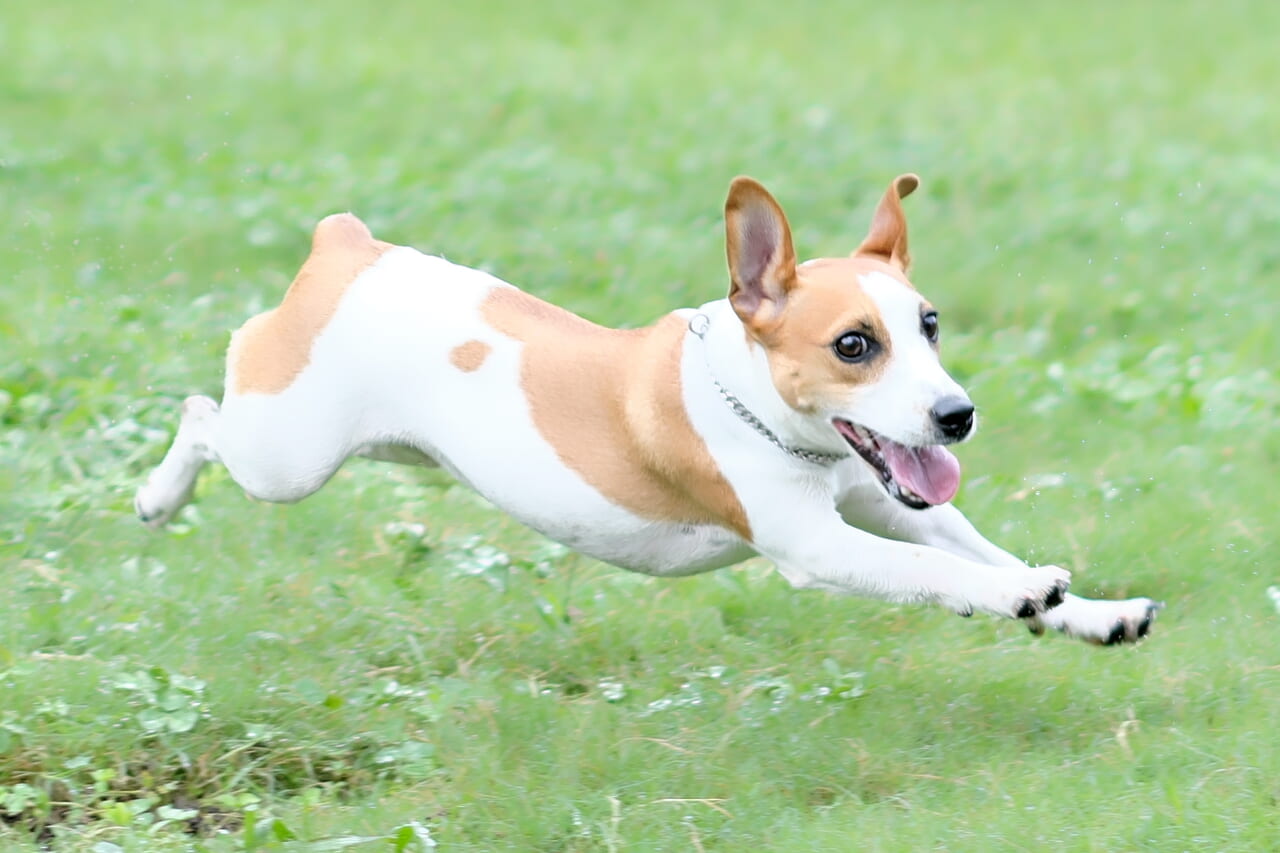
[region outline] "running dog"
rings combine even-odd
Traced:
[[[975,406],[939,363],[939,315],[910,282],[907,228],[901,202],[919,184],[910,174],[895,178],[878,204],[869,233],[850,256],[797,262],[787,219],[773,195],[745,176],[732,181],[725,208],[730,289],[727,298],[671,313],[645,329],[617,330],[598,326],[485,273],[379,240],[352,214],[331,215],[316,226],[311,253],[278,307],[251,319],[231,337],[221,406],[205,395],[187,398],[172,447],[135,497],[136,514],[149,525],[161,526],[189,501],[202,466],[220,461],[246,493],[263,501],[295,502],[318,490],[352,455],[443,468],[526,525],[593,558],[660,577],[700,573],[762,554],[794,586],[904,602],[934,603],[966,616],[980,611],[1103,644],[1134,642],[1148,633],[1159,605],[1150,599],[1092,600],[1068,594],[1069,572],[1054,566],[1032,567],[984,539],[950,502],[959,487],[960,465],[946,446],[967,439],[976,428]]]

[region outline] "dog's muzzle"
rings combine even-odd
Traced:
[[[951,395],[939,399],[930,410],[932,420],[941,437],[947,442],[961,441],[969,436],[974,426],[974,406],[965,396]]]

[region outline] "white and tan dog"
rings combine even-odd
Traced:
[[[249,320],[231,339],[222,406],[204,395],[187,398],[173,446],[136,496],[136,512],[148,525],[161,526],[189,501],[202,466],[220,460],[247,493],[262,500],[293,503],[315,492],[351,455],[444,468],[529,527],[604,562],[662,577],[714,570],[757,554],[770,558],[792,585],[903,602],[934,602],[966,616],[978,610],[1100,643],[1134,642],[1147,633],[1159,605],[1147,598],[1100,602],[1066,594],[1070,573],[1057,567],[1031,567],[985,540],[949,502],[959,486],[959,464],[943,445],[964,440],[975,428],[974,406],[938,362],[938,315],[908,281],[907,227],[899,200],[917,188],[915,175],[896,178],[878,205],[870,232],[853,256],[796,263],[788,222],[774,198],[751,178],[734,180],[726,203],[727,251],[732,284],[728,298],[667,315],[650,328],[604,329],[484,273],[377,239],[350,213],[327,217],[315,229],[312,251],[279,307]]]

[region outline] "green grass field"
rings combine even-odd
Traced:
[[[1279,6],[1254,2],[904,3],[414,3],[87,3],[8,4],[0,24],[0,661],[0,848],[75,850],[415,850],[478,851],[1280,850],[1280,614],[1273,599],[1280,384],[1274,376],[1280,238]],[[322,215],[353,209],[382,237],[485,269],[600,322],[634,326],[726,291],[720,205],[735,173],[761,178],[787,207],[802,257],[847,252],[858,243],[884,185],[903,170],[921,173],[924,189],[907,202],[917,283],[944,313],[944,358],[981,407],[984,429],[959,452],[966,472],[958,503],[990,538],[1031,559],[1072,568],[1077,593],[1154,596],[1168,603],[1148,643],[1120,650],[1031,636],[1018,624],[794,591],[763,562],[682,581],[654,581],[582,559],[524,530],[447,478],[410,469],[353,462],[318,495],[293,508],[250,503],[220,470],[203,479],[197,504],[165,533],[149,533],[131,515],[132,492],[166,447],[184,395],[219,392],[227,332],[283,294]]]

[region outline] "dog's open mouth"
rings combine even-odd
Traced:
[[[960,464],[952,453],[940,445],[910,447],[891,440],[867,428],[836,417],[832,424],[855,451],[877,472],[890,495],[908,507],[921,509],[951,501],[958,489],[960,478]]]

